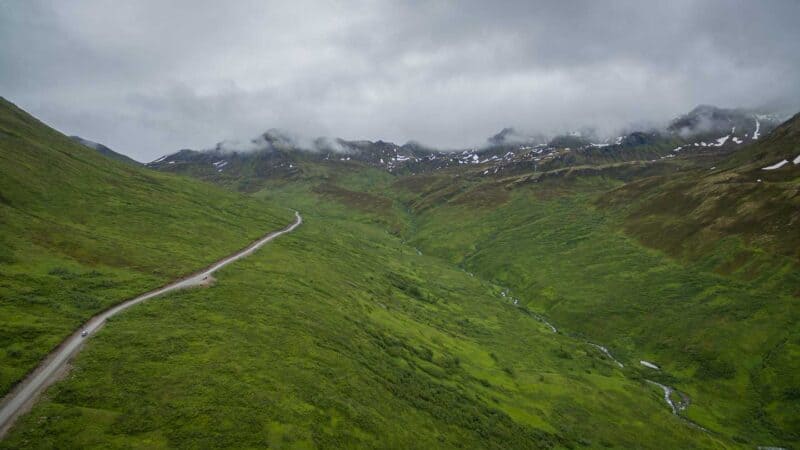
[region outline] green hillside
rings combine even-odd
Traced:
[[[800,342],[798,240],[798,166],[790,161],[798,155],[797,116],[758,141],[730,154],[687,153],[655,164],[645,159],[606,164],[601,161],[563,161],[567,166],[548,171],[514,171],[505,176],[482,177],[482,167],[456,167],[418,175],[399,176],[356,163],[300,161],[290,177],[273,176],[257,180],[273,193],[307,184],[311,187],[304,192],[358,211],[421,251],[468,271],[496,286],[503,286],[526,307],[545,316],[567,334],[609,347],[636,377],[649,377],[676,388],[691,405],[680,414],[733,442],[746,446],[783,444],[790,447],[800,441],[800,416],[796,394],[800,384],[796,359]],[[784,158],[791,163],[773,171],[762,169]],[[658,364],[658,372],[639,364],[640,359]]]
[[[800,385],[796,356],[800,338],[798,302],[800,279],[797,226],[800,198],[797,194],[799,166],[791,163],[774,170],[762,170],[780,160],[800,156],[797,116],[752,145],[745,146],[725,159],[690,154],[655,164],[644,161],[621,164],[573,166],[548,172],[516,172],[506,177],[480,178],[481,168],[459,168],[412,176],[397,176],[352,164],[307,162],[288,179],[274,179],[268,191],[305,182],[313,184],[311,191],[320,197],[374,215],[374,220],[428,255],[434,255],[495,284],[505,286],[528,307],[548,317],[566,332],[607,346],[627,364],[674,387],[692,400],[683,415],[741,444],[796,443],[800,438],[796,393]],[[639,364],[639,360],[654,361],[663,369],[655,373]]]
[[[502,287],[473,276],[439,258],[421,255],[382,225],[392,220],[392,211],[370,212],[362,207],[346,205],[313,195],[310,182],[270,188],[259,195],[295,205],[304,213],[305,225],[252,256],[220,272],[212,288],[178,293],[146,303],[112,320],[80,355],[70,378],[56,386],[0,447],[12,448],[34,442],[43,447],[336,448],[577,448],[581,447],[652,448],[725,448],[728,440],[696,429],[669,411],[660,390],[642,380],[635,368],[623,370],[583,340],[553,333],[531,313],[504,296]]]
[[[800,382],[790,346],[800,338],[796,298],[800,277],[796,261],[773,254],[761,257],[761,264],[769,262],[771,270],[755,278],[720,273],[718,268],[734,261],[743,248],[738,240],[718,241],[710,253],[691,261],[680,261],[643,246],[639,240],[624,232],[624,213],[598,207],[593,203],[599,193],[614,186],[600,180],[578,180],[572,186],[556,183],[519,188],[508,194],[501,207],[481,208],[474,203],[458,203],[458,196],[451,204],[439,206],[421,216],[411,242],[425,252],[446,258],[485,278],[510,287],[526,306],[545,315],[563,330],[606,345],[628,365],[638,366],[641,359],[658,363],[665,381],[692,397],[692,404],[684,414],[706,427],[749,442],[770,442],[774,439],[796,440],[797,425],[793,390]]]
[[[745,148],[716,170],[698,169],[681,162],[656,174],[643,174],[626,183],[613,168],[565,173],[558,177],[508,178],[489,183],[453,182],[449,175],[403,179],[394,184],[414,213],[414,227],[407,236],[411,243],[425,251],[442,257],[496,283],[508,286],[528,307],[543,314],[570,333],[604,343],[629,364],[637,365],[639,360],[656,361],[662,369],[659,375],[693,399],[684,415],[739,442],[755,445],[766,442],[797,443],[800,438],[800,411],[797,400],[800,368],[795,357],[800,351],[800,257],[797,224],[800,219],[800,167],[791,163],[773,171],[761,170],[780,155],[790,161],[800,153],[796,131],[799,122],[797,116],[761,142]]]
[[[779,253],[800,262],[800,235],[796,228],[800,220],[800,165],[791,162],[800,156],[800,114],[780,126],[758,143],[744,148],[713,168],[692,170],[676,175],[672,173],[638,179],[605,195],[601,201],[602,205],[627,211],[626,228],[645,244],[661,249],[673,255],[701,258],[721,241],[738,240],[740,252],[736,259],[718,270],[727,272],[740,270],[747,266],[749,271],[759,272],[773,269],[771,262],[781,263],[772,256]],[[770,170],[764,170],[781,161],[787,161],[783,166]]]
[[[2,290],[16,294],[16,326],[51,330],[35,316],[37,308],[51,312],[50,321],[90,314],[81,299],[92,298],[96,307],[181,273],[184,263],[200,264],[290,220],[289,208],[300,209],[306,223],[252,256],[220,271],[215,285],[155,299],[119,315],[90,340],[67,379],[55,385],[0,445],[4,448],[36,447],[445,448],[744,448],[800,445],[798,357],[800,350],[798,207],[797,118],[732,153],[686,153],[652,162],[653,152],[617,154],[606,148],[544,168],[521,163],[487,177],[486,166],[458,164],[416,174],[394,174],[371,161],[287,152],[231,155],[223,167],[218,155],[184,151],[167,159],[162,168],[215,181],[228,188],[252,193],[243,197],[183,178],[110,162],[10,108],[2,131],[4,155],[12,137],[35,152],[52,152],[58,164],[3,162],[16,181],[0,185],[5,232],[5,265],[18,270]],[[668,400],[681,407],[674,415],[656,382],[674,388]],[[778,170],[762,170],[780,155],[791,162]]]
[[[159,173],[110,159],[49,128],[4,99],[0,99],[0,318],[0,393],[4,393],[38,363],[50,350],[88,318],[102,309],[202,267],[242,247],[267,232],[284,226],[291,221],[291,212],[196,181]]]

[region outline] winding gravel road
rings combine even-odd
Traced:
[[[295,229],[302,224],[302,217],[295,211],[295,222],[282,230],[271,233],[260,239],[244,249],[219,261],[199,272],[162,287],[121,303],[106,310],[93,317],[77,331],[61,343],[57,349],[47,356],[39,366],[0,401],[0,439],[4,436],[18,417],[29,409],[41,393],[58,379],[66,369],[68,361],[79,352],[86,338],[82,333],[90,335],[99,329],[107,319],[137,304],[166,293],[203,284],[212,273],[233,262],[251,254],[268,242]]]

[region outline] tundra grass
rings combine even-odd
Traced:
[[[749,445],[796,445],[800,440],[800,408],[798,400],[800,366],[795,358],[800,348],[800,311],[797,306],[800,271],[792,258],[760,251],[732,235],[706,245],[713,250],[694,260],[675,259],[644,246],[624,232],[624,216],[617,210],[595,207],[596,196],[617,185],[596,178],[552,182],[514,188],[505,199],[488,206],[458,200],[468,194],[461,193],[431,206],[423,197],[414,197],[410,203],[426,207],[417,211],[414,232],[407,237],[426,253],[437,255],[495,283],[509,287],[525,306],[545,315],[566,332],[606,345],[627,365],[638,366],[640,360],[653,361],[664,369],[642,374],[665,381],[692,396],[692,404],[683,414],[704,426]],[[737,271],[726,270],[743,252],[751,256],[744,262],[736,262]]]
[[[299,229],[270,243],[255,254],[219,271],[214,286],[175,293],[141,304],[110,320],[76,359],[69,377],[53,387],[31,413],[23,418],[0,447],[81,448],[179,447],[188,448],[562,448],[583,446],[629,448],[721,448],[735,444],[692,427],[670,413],[657,389],[624,373],[584,341],[553,333],[526,310],[501,295],[501,287],[472,276],[439,258],[419,254],[372,216],[312,194],[310,186],[293,185],[289,190],[264,192],[266,196],[301,209],[305,222]]]
[[[194,271],[243,247],[264,234],[287,225],[292,219],[292,211],[272,206],[263,201],[245,197],[193,180],[158,173],[139,167],[113,161],[45,126],[4,100],[0,99],[0,395],[4,394],[64,338],[91,316],[109,306],[161,285],[174,278]]]

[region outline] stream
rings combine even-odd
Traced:
[[[681,398],[681,400],[675,403],[672,398],[672,393],[676,392],[672,387],[653,381],[654,380],[645,379],[645,381],[651,384],[655,385],[659,387],[663,390],[664,394],[664,399],[671,409],[673,413],[677,415],[681,411],[685,410],[689,406],[690,402],[689,397],[684,395],[679,392],[678,393]]]
[[[649,379],[644,379],[648,383],[657,386],[663,391],[665,401],[674,415],[680,416],[681,412],[687,409],[691,402],[689,396],[671,387]],[[608,348],[603,345],[584,340],[585,343],[597,349],[619,367],[624,369],[624,364],[613,356]],[[558,333],[558,329],[542,315],[531,311],[532,316],[549,328],[554,333]],[[500,295],[505,299],[510,299],[514,306],[519,306],[519,299],[511,296],[509,288],[503,288]],[[643,366],[660,372],[660,367],[652,362],[641,360],[640,362]],[[683,418],[688,424],[704,431],[708,430],[690,420]],[[672,393],[677,393],[681,399],[675,402],[672,397]]]
[[[606,347],[601,345],[590,342],[587,341],[588,344],[598,349],[621,368],[623,368],[624,364],[622,363],[614,357]]]

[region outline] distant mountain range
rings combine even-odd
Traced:
[[[214,180],[245,180],[243,186],[251,186],[271,177],[290,177],[298,171],[298,164],[303,161],[366,165],[393,173],[409,174],[427,172],[462,166],[474,166],[482,176],[493,176],[529,170],[544,170],[583,165],[639,161],[652,163],[689,154],[727,154],[739,147],[757,140],[780,124],[780,117],[741,109],[725,109],[703,105],[675,119],[665,129],[635,131],[611,138],[599,139],[590,132],[573,132],[547,138],[541,134],[529,135],[507,127],[489,138],[485,146],[454,151],[441,151],[413,143],[400,145],[383,141],[352,141],[337,139],[318,138],[309,145],[301,145],[279,130],[270,130],[245,143],[221,142],[206,150],[185,149],[150,162],[147,166],[160,170],[188,174]]]

